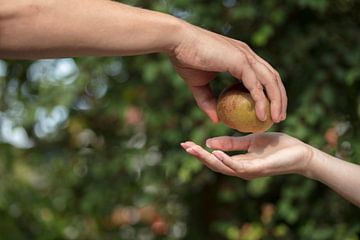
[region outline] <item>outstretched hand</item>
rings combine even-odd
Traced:
[[[216,111],[216,100],[210,88],[209,83],[219,72],[228,72],[234,77],[243,82],[244,86],[249,90],[251,95],[255,101],[255,106],[257,117],[261,120],[266,120],[266,115],[265,111],[267,94],[270,101],[271,113],[272,121],[279,122],[286,118],[287,99],[286,92],[278,72],[268,63],[256,54],[243,42],[220,35],[192,25],[184,23],[184,30],[178,45],[175,47],[171,57],[173,65],[181,77],[186,81],[196,100],[199,106],[210,118],[214,123],[219,121]]]
[[[296,139],[285,134],[279,133],[258,133],[240,137],[230,137],[226,136],[211,138],[206,141],[206,145],[210,148],[216,150],[211,153],[195,143],[188,141],[180,145],[190,154],[196,157],[200,160],[208,167],[214,171],[228,175],[240,177],[244,179],[252,179],[257,177],[292,173],[296,173],[305,175],[312,156],[311,147]],[[239,150],[245,150],[247,153],[230,156],[222,151],[237,151]]]

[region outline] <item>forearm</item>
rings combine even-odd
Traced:
[[[30,1],[22,0],[11,1],[7,0],[0,0],[0,58],[38,58],[80,56],[98,56],[131,55],[158,52],[167,52],[176,46],[181,28],[180,20],[169,15],[130,6],[106,0],[64,0],[60,1],[46,0],[34,0]]]
[[[356,205],[360,207],[360,166],[331,156],[327,154],[316,149],[313,149],[313,156],[310,162],[309,169],[307,176],[314,179],[322,182]]]

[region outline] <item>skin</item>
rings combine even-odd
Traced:
[[[177,72],[186,82],[193,94],[198,105],[210,118],[214,123],[219,121],[216,111],[216,102],[208,83],[220,72],[227,72],[242,82],[249,91],[256,103],[256,114],[261,121],[266,119],[265,109],[266,103],[265,91],[271,102],[271,117],[274,122],[280,122],[286,118],[287,98],[285,90],[278,72],[268,63],[256,54],[243,42],[223,36],[195,26],[169,15],[144,9],[133,7],[107,0],[0,0],[0,58],[17,59],[27,59],[90,56],[122,56],[155,53],[164,53],[168,55]]]
[[[288,174],[299,174],[312,179],[322,182],[351,202],[360,207],[360,193],[359,189],[360,177],[360,166],[329,155],[288,135],[280,133],[258,133],[240,137],[230,137],[226,136],[211,138],[206,141],[206,145],[215,151],[210,153],[200,146],[190,141],[180,144],[186,151],[186,152],[196,157],[211,169],[217,172],[250,180],[258,177]],[[230,156],[223,151],[236,151],[238,150],[244,150],[248,153]]]

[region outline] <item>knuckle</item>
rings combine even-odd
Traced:
[[[248,58],[248,62],[250,66],[253,66],[257,64],[257,61],[254,57],[250,56]]]
[[[279,79],[274,75],[273,74],[271,78],[270,78],[272,82],[276,83],[277,85],[279,83]]]
[[[251,89],[250,90],[252,97],[253,95],[254,100],[255,100],[260,103],[265,103],[265,99],[263,99],[263,90],[262,86],[257,86]]]
[[[266,89],[273,89],[278,88],[278,81],[272,74],[271,77],[270,77],[263,81],[263,85],[264,85]]]
[[[263,89],[263,84],[261,84],[258,80],[255,85],[256,89],[260,91],[264,90]]]
[[[281,77],[279,73],[276,71],[275,72],[275,76],[278,80],[279,82],[281,78]]]
[[[239,54],[239,64],[246,66],[248,65],[248,61],[245,54],[241,52]]]
[[[283,101],[285,105],[287,102],[288,98],[286,94],[285,92],[283,97],[284,101]]]
[[[239,45],[245,49],[248,49],[246,50],[250,49],[249,45],[244,42],[239,41]]]
[[[248,51],[252,51],[251,47],[247,44],[245,43],[243,43],[243,47]]]
[[[201,150],[199,146],[195,146],[191,147],[197,152],[201,152],[199,151]]]
[[[259,91],[263,91],[263,85],[258,81],[256,81],[256,82],[249,86],[250,93],[251,91],[254,94],[258,94],[262,93]]]

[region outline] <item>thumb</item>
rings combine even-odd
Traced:
[[[197,103],[200,109],[208,115],[211,120],[215,123],[219,122],[219,119],[217,115],[216,108],[216,99],[213,95],[209,85],[208,84],[204,86],[190,86],[190,88]]]

